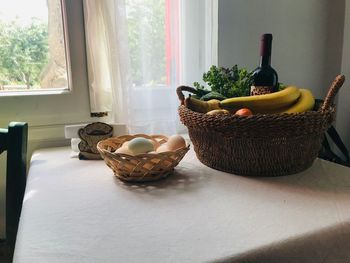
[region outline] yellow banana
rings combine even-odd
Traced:
[[[300,90],[294,86],[290,86],[280,91],[268,94],[251,96],[242,97],[238,97],[226,99],[220,102],[220,107],[224,109],[233,110],[231,109],[249,108],[254,113],[258,113],[278,109],[289,106],[295,102],[300,96]]]
[[[310,90],[304,89],[300,89],[300,96],[297,101],[293,104],[289,106],[271,110],[262,110],[256,113],[272,114],[291,113],[297,113],[304,112],[310,110],[314,107],[315,100]]]
[[[315,102],[313,95],[310,90],[304,89],[300,89],[301,94],[300,97],[295,104],[294,104],[288,108],[282,111],[281,113],[298,113],[307,111],[311,110],[314,106]]]
[[[220,101],[215,99],[214,99],[207,101],[203,101],[196,99],[192,97],[189,97],[185,99],[185,106],[190,109],[194,111],[202,113],[206,113],[213,110],[220,109]]]

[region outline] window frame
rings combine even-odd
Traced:
[[[85,41],[83,11],[83,0],[61,0],[63,18],[65,21],[65,31],[64,35],[66,46],[67,61],[68,79],[69,91],[40,92],[30,92],[21,94],[16,96],[0,96],[0,126],[6,127],[10,121],[24,121],[29,123],[29,140],[42,142],[55,141],[66,142],[64,135],[64,126],[68,124],[86,123],[96,121],[96,118],[90,118],[90,109],[88,89],[88,83]]]

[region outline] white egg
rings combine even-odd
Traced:
[[[137,137],[129,141],[128,145],[127,145],[129,150],[136,155],[137,154],[146,153],[152,151],[154,151],[154,147],[152,142],[149,140],[145,138],[141,137]]]
[[[157,142],[150,139],[148,140],[153,144],[153,148],[156,149],[159,144]]]

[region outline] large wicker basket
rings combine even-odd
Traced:
[[[114,137],[101,141],[97,144],[97,148],[106,163],[113,171],[116,177],[124,181],[133,182],[143,182],[159,180],[166,177],[172,173],[174,169],[182,159],[188,151],[190,146],[188,145],[177,150],[159,153],[151,153],[139,154],[135,156],[119,153],[115,153],[116,150],[122,146],[124,142],[129,141],[137,137],[142,137],[153,141],[156,147],[158,147],[169,140],[167,137],[162,135],[153,135],[137,134],[135,135],[125,135],[117,137]]]
[[[182,104],[179,108],[180,119],[188,129],[191,140],[198,159],[204,164],[215,169],[240,175],[259,176],[278,176],[296,173],[304,170],[311,166],[318,154],[324,137],[324,132],[329,128],[335,117],[335,108],[332,101],[345,80],[344,76],[338,76],[332,84],[323,104],[319,110],[295,114],[258,114],[250,116],[224,115],[209,115],[192,111],[184,106],[184,96],[182,90],[190,91],[189,87],[179,87],[177,93]]]

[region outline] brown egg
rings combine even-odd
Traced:
[[[170,137],[169,138],[166,144],[167,144],[167,148],[171,151],[176,151],[178,149],[182,148],[186,146],[186,142],[184,138],[182,136],[178,135],[174,135]]]
[[[170,149],[169,149],[167,144],[165,143],[163,144],[157,148],[156,152],[158,153],[170,151]]]

